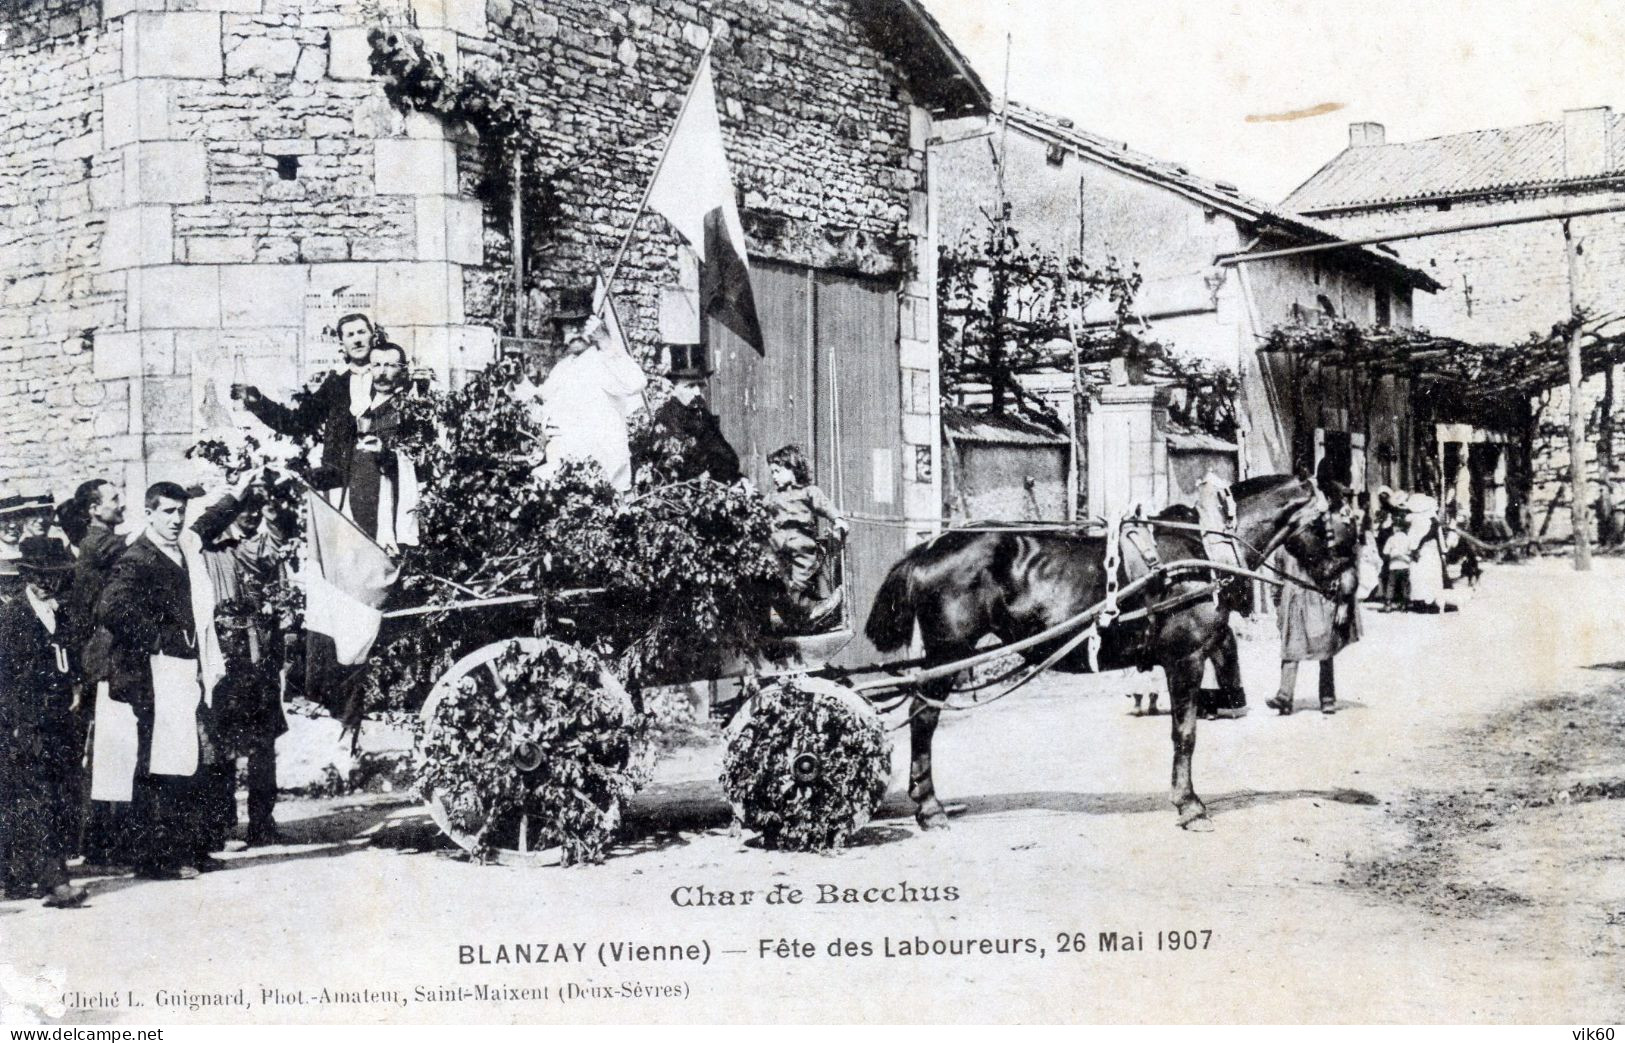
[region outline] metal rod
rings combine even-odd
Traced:
[[[1253,253],[1239,253],[1219,255],[1214,262],[1221,266],[1228,266],[1257,261],[1421,238],[1553,220],[1567,220],[1573,218],[1625,212],[1625,204],[1616,204],[1575,210],[1465,223],[1452,226],[1343,239],[1328,243],[1310,244]]]

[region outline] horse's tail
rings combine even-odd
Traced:
[[[913,575],[916,566],[912,552],[893,565],[887,574],[876,595],[865,626],[865,635],[881,652],[891,652],[905,645],[912,639],[915,615],[913,600]]]

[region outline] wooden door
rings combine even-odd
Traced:
[[[815,433],[813,306],[814,287],[809,270],[758,262],[752,265],[753,289],[764,339],[765,355],[760,355],[748,344],[715,321],[706,323],[716,371],[711,383],[711,401],[726,438],[740,456],[742,470],[765,492],[773,489],[767,473],[766,455],[784,444],[801,443],[812,456]]]
[[[879,280],[819,273],[815,311],[819,464],[820,480],[850,521],[851,531],[845,555],[846,611],[857,635],[837,661],[845,663],[872,661],[880,655],[860,633],[880,581],[907,547],[901,473],[901,373],[899,363],[896,285]]]

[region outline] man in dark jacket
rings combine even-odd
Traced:
[[[268,399],[255,386],[234,384],[230,392],[253,414],[275,432],[289,437],[318,439],[322,446],[321,465],[310,478],[313,485],[322,490],[341,490],[340,497],[348,493],[357,436],[357,418],[367,409],[372,397],[372,373],[368,360],[377,335],[368,316],[355,312],[340,319],[336,329],[347,367],[327,375],[314,391],[301,392],[290,407]]]
[[[674,478],[680,481],[706,476],[722,484],[731,484],[741,477],[738,455],[723,435],[718,419],[706,406],[704,395],[711,372],[705,346],[671,344],[672,364],[665,376],[673,383],[673,393],[654,415],[653,432],[657,439],[675,438],[693,444],[686,449],[675,469]]]
[[[247,757],[248,821],[246,841],[249,846],[271,845],[281,841],[273,822],[276,788],[275,742],[287,729],[281,694],[284,665],[284,636],[275,619],[264,610],[271,587],[290,581],[283,550],[288,538],[278,525],[274,511],[266,509],[265,487],[256,483],[233,489],[203,511],[191,527],[202,541],[203,560],[216,596],[216,624],[227,671],[214,690],[213,709],[222,761],[215,776],[229,821],[235,823],[235,760],[238,755]]]
[[[187,568],[179,544],[188,492],[173,483],[160,481],[146,491],[147,527],[118,560],[97,605],[97,623],[110,633],[110,697],[131,706],[137,721],[138,752],[131,811],[136,875],[154,879],[188,879],[213,866],[204,818],[205,802],[197,791],[200,762],[183,753],[176,761],[192,763],[190,773],[166,756],[161,767],[154,759],[159,706],[155,686],[155,667],[180,668],[197,660],[197,637]],[[197,742],[199,704],[193,704],[190,741]],[[170,711],[186,713],[184,706]]]
[[[77,829],[78,742],[74,716],[75,666],[68,636],[72,628],[59,597],[73,570],[73,559],[62,543],[39,535],[22,539],[17,566],[25,587],[22,595],[0,606],[0,829],[5,830],[3,874],[6,898],[19,898],[42,892],[47,906],[66,907],[82,904],[87,893],[69,881],[66,865]]]
[[[95,607],[111,573],[112,567],[127,545],[125,538],[115,531],[124,520],[125,510],[119,488],[107,480],[87,482],[75,493],[76,513],[85,520],[86,528],[79,541],[71,588],[67,595],[71,618],[75,625],[84,695],[80,706],[87,735],[93,728],[98,685],[109,677],[110,634],[94,626]],[[83,852],[87,864],[100,865],[123,864],[128,854],[126,847],[127,816],[125,806],[112,801],[88,801],[83,838]]]

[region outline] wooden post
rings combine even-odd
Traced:
[[[1614,501],[1612,485],[1615,464],[1614,449],[1615,368],[1611,362],[1604,371],[1604,390],[1600,408],[1598,441],[1599,499],[1599,522],[1598,543],[1605,547],[1617,542],[1618,536],[1614,516]]]
[[[1582,458],[1585,438],[1585,414],[1582,403],[1582,382],[1583,376],[1577,281],[1578,255],[1570,220],[1565,219],[1562,224],[1568,263],[1568,285],[1571,313],[1568,339],[1569,449],[1571,477],[1571,521],[1574,537],[1574,569],[1588,572],[1591,568],[1591,545],[1588,514],[1589,498],[1585,469]]]
[[[524,258],[522,186],[523,162],[522,151],[516,138],[513,142],[511,206],[512,275],[514,298],[514,336],[521,339],[526,336],[525,319]]]

